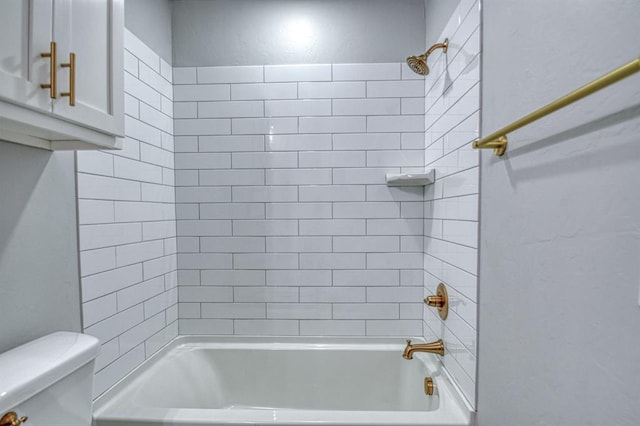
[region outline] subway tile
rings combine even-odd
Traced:
[[[297,83],[266,83],[262,84],[239,84],[231,86],[231,100],[259,100],[282,99],[296,99],[298,90],[297,87]]]
[[[266,282],[267,286],[292,286],[296,287],[301,286],[330,286],[332,282],[332,270],[269,270],[266,274]]]
[[[115,254],[115,247],[107,247],[107,248],[92,250],[80,251],[80,262],[81,276],[83,277],[112,269],[115,269],[116,265]]]
[[[421,115],[387,115],[385,116],[371,116],[367,117],[367,124],[366,128],[367,132],[421,132],[425,130],[425,126],[424,117]]]
[[[332,242],[331,237],[267,237],[266,242],[266,251],[271,253],[284,252],[298,253],[303,252],[332,252]]]
[[[124,42],[126,50],[148,65],[158,73],[160,70],[160,59],[158,55],[143,42],[131,32],[125,29],[124,36]]]
[[[138,305],[116,314],[104,320],[85,328],[85,333],[96,337],[102,341],[106,342],[130,329],[144,320],[142,305]]]
[[[401,69],[399,63],[377,63],[373,64],[333,64],[333,81],[350,81],[354,80],[358,81],[363,80],[399,80],[401,76]]]
[[[180,236],[193,236],[197,237],[206,236],[214,236],[231,235],[231,220],[179,220],[177,223],[177,234]]]
[[[257,270],[203,270],[201,273],[201,283],[204,287],[205,285],[220,286],[234,286],[234,291],[238,291],[237,286],[265,286],[265,272]],[[255,301],[253,300],[235,300],[238,301]]]
[[[164,281],[163,277],[157,277],[138,284],[125,288],[117,292],[117,299],[118,309],[121,311],[129,308],[155,296],[156,296],[164,291]]]
[[[332,203],[268,203],[266,206],[266,218],[271,219],[306,219],[331,218],[332,214]]]
[[[401,149],[425,149],[425,134],[421,132],[419,133],[402,133],[401,138]]]
[[[265,239],[261,237],[200,237],[200,251],[204,253],[208,252],[229,253],[238,253],[265,252]]]
[[[347,270],[343,271],[333,271],[333,284],[337,286],[386,286],[399,285],[400,275],[397,270]]]
[[[227,118],[250,117],[264,117],[264,112],[263,103],[259,101],[231,101],[227,102],[197,102],[197,117],[202,118]]]
[[[367,235],[422,235],[423,231],[423,221],[419,219],[367,219]]]
[[[362,303],[366,301],[365,288],[361,287],[341,287],[337,288],[331,287],[305,287],[300,289],[300,303]]]
[[[391,149],[400,149],[400,133],[362,133],[360,134],[337,134],[333,135],[333,150],[368,150]]]
[[[299,133],[359,133],[368,131],[367,128],[367,117],[341,116],[343,117],[299,117]]]
[[[134,76],[126,72],[124,74],[124,91],[135,98],[142,101],[151,106],[157,109],[161,109],[161,94],[149,86],[139,80]]]
[[[175,170],[175,186],[198,186],[199,176],[199,170]]]
[[[298,157],[297,153],[291,152],[239,152],[241,153],[234,152],[232,155],[232,164],[233,168],[245,168],[258,169],[263,168],[267,169],[278,168],[298,168]]]
[[[300,335],[317,336],[361,336],[365,334],[365,321],[359,320],[300,320]]]
[[[125,50],[124,53],[124,70],[130,73],[137,78],[138,74],[138,58],[127,50]]]
[[[393,151],[367,151],[367,167],[419,167],[424,165],[424,150],[395,150]]]
[[[113,176],[113,170],[114,156],[108,153],[97,151],[77,151],[77,171],[80,172],[106,176]]]
[[[231,204],[226,203],[208,204],[200,204],[199,211],[199,218],[204,219],[265,219],[265,211],[264,204],[260,203],[245,203],[235,202]]]
[[[364,219],[371,218],[398,218],[400,215],[400,209],[398,203],[388,202],[342,202],[333,204],[333,216],[336,218],[360,218]]]
[[[254,335],[279,336],[298,335],[299,331],[298,320],[275,320],[271,319],[267,320],[251,320],[234,320],[234,334],[239,335]]]
[[[401,114],[406,115],[425,114],[425,102],[423,98],[403,98],[401,101]]]
[[[155,241],[150,241],[125,245],[116,247],[116,257],[117,267],[120,267],[145,261],[163,256],[164,244],[160,239]]]
[[[245,187],[239,186],[232,187],[233,202],[291,202],[298,201],[298,191],[297,187],[291,186],[269,186],[265,187],[257,186],[249,186]]]
[[[290,235],[298,235],[298,223],[294,220],[233,220],[233,234],[241,236],[268,236],[279,235],[283,236]]]
[[[179,330],[181,335],[213,335],[217,334],[222,335],[233,334],[233,320],[223,319],[179,319]]]
[[[333,239],[333,252],[383,252],[385,253],[399,251],[400,247],[399,242],[399,237],[395,236],[372,237],[370,236],[346,237],[341,237],[335,236]]]
[[[409,303],[418,303],[422,302],[424,289],[421,287],[397,287],[383,287],[367,288],[367,301],[370,302]]]
[[[199,170],[199,184],[202,186],[220,186],[243,185],[263,185],[265,182],[265,173],[263,170],[255,169],[249,169],[245,170]]]
[[[241,135],[244,134],[292,134],[298,132],[298,118],[232,118],[232,133]]]
[[[96,224],[113,223],[115,220],[114,201],[90,200],[78,199],[78,225]]]
[[[366,197],[367,201],[393,202],[392,201],[398,202],[405,201],[422,201],[423,199],[424,187],[389,187],[385,185],[368,185],[366,191]]]
[[[174,86],[174,102],[215,101],[226,101],[230,100],[231,89],[228,84],[222,84],[218,85],[214,84],[207,85],[201,84],[196,85],[178,85]]]
[[[182,170],[189,169],[227,169],[231,167],[231,155],[227,153],[175,153],[175,167]]]
[[[233,292],[232,287],[200,286],[180,286],[178,289],[178,299],[180,303],[189,302],[208,303],[215,302],[233,302]]]
[[[101,370],[95,373],[93,387],[93,395],[97,397],[116,383],[119,379],[127,374],[142,363],[145,359],[144,346],[140,344],[139,346],[124,354],[113,362]]]
[[[341,185],[339,186],[325,185],[319,186],[299,186],[299,201],[304,202],[343,201],[365,201],[365,187],[356,185]]]
[[[155,70],[143,63],[139,63],[139,70],[138,77],[140,81],[148,85],[168,98],[171,99],[173,98],[173,89],[172,84],[161,76],[158,72],[158,70]]]
[[[330,169],[269,169],[265,171],[267,185],[313,185],[332,184],[332,175]]]
[[[178,254],[178,263],[179,269],[229,269],[232,265],[232,256],[229,254],[209,254],[211,253],[200,254],[196,253],[192,254]]]
[[[199,148],[195,151],[204,152],[227,152],[250,151],[264,151],[264,135],[231,135],[229,136],[199,136]]]
[[[141,221],[139,222],[161,220],[165,219],[163,210],[162,209],[162,205],[158,205],[158,203],[142,202],[134,202],[126,201],[124,202],[116,201],[114,210],[115,214],[115,222],[132,222]]]
[[[419,319],[405,319],[401,320],[366,320],[366,336],[391,336],[395,337],[399,335],[404,336],[419,336],[422,332],[422,321]]]
[[[114,173],[115,177],[144,182],[158,183],[162,183],[162,171],[161,167],[125,158],[119,157],[115,157],[114,162]]]
[[[266,139],[266,151],[315,151],[332,150],[332,140],[331,135],[325,134],[309,134],[307,135],[299,134],[293,135],[268,135]]]
[[[266,254],[233,254],[234,263],[234,267],[241,269],[293,269],[298,269],[298,254],[264,253]]]
[[[263,66],[216,66],[214,67],[197,67],[197,83],[202,84],[213,83],[217,84],[224,83],[259,83],[263,81]]]
[[[175,153],[182,152],[198,152],[198,136],[177,136],[174,138],[175,144]]]
[[[313,116],[328,116],[332,115],[332,109],[331,100],[281,100],[265,101],[265,117],[290,117]]]
[[[176,206],[176,219],[199,219],[200,217],[199,209],[199,205],[194,203],[192,204],[187,204],[178,203]],[[202,218],[205,219],[205,217]]]
[[[238,287],[234,289],[234,301],[239,302],[298,302],[299,296],[298,288],[294,287]]]
[[[398,304],[388,303],[376,303],[356,304],[347,303],[343,304],[337,304],[333,305],[333,319],[399,319],[399,308]]]
[[[85,328],[116,314],[117,312],[116,294],[111,294],[86,302],[82,304],[82,313],[83,327]]]
[[[266,308],[264,303],[201,303],[201,318],[240,319],[256,319],[265,318],[266,314]]]
[[[313,152],[301,152],[299,155],[299,165],[301,168],[340,167],[365,167],[366,162],[365,153],[364,151],[317,151]]]
[[[400,99],[333,99],[333,115],[342,116],[357,116],[362,115],[366,116],[371,115],[396,115],[401,113],[400,104]]]
[[[182,203],[201,202],[205,203],[210,202],[231,202],[231,190],[227,187],[176,187],[175,190],[176,202]]]
[[[222,135],[231,134],[231,119],[203,119],[178,119],[174,120],[174,127],[175,135],[179,136],[200,135]]]
[[[340,98],[365,98],[366,87],[364,82],[325,82],[320,83],[298,83],[298,95],[299,99]]]
[[[365,268],[366,261],[364,253],[356,253],[320,254],[313,254],[303,253],[299,255],[300,259],[300,269],[360,269]]]
[[[330,64],[306,64],[304,65],[266,65],[264,68],[264,72],[265,82],[289,82],[312,81],[331,81],[332,77],[332,68]]]
[[[320,220],[300,220],[299,227],[300,235],[365,235],[365,220],[359,219],[322,219]]]
[[[142,229],[140,223],[125,223],[123,224],[82,225],[79,228],[79,247],[81,251],[136,242],[142,241]]]
[[[425,85],[424,80],[417,80],[413,81],[373,81],[367,82],[367,96],[370,98],[408,98],[412,97],[419,98],[424,97],[425,89]]]
[[[267,318],[272,319],[331,319],[332,304],[295,303],[267,303]]]
[[[386,173],[399,173],[399,168],[338,168],[333,170],[333,183],[338,185],[341,184],[386,184]]]
[[[78,194],[78,198],[91,199],[114,200],[141,200],[141,188],[140,183],[128,180],[111,178],[86,174],[82,173],[77,173]]]

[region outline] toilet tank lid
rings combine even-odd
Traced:
[[[27,399],[38,393],[95,359],[99,351],[100,344],[97,338],[83,334],[68,332],[55,332],[0,354],[0,414],[13,408]]]

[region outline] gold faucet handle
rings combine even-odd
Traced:
[[[18,426],[22,424],[27,422],[28,417],[24,416],[19,418],[16,412],[11,411],[4,414],[0,420],[0,426]]]
[[[411,344],[411,340],[409,339],[406,340],[407,346],[410,346]]]

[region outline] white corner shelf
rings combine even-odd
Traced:
[[[424,173],[416,173],[394,174],[386,174],[386,182],[387,186],[393,187],[404,186],[424,186],[432,184],[435,182],[435,168],[429,171]]]

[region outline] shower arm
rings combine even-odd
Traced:
[[[421,57],[424,57],[425,60],[431,54],[436,50],[442,48],[444,53],[447,53],[448,47],[449,42],[447,38],[443,43],[439,43],[435,44],[428,49]]]

